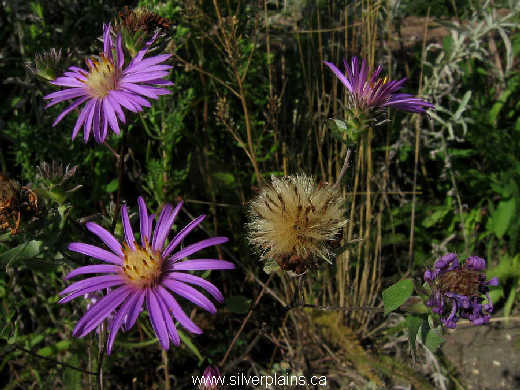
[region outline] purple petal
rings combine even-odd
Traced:
[[[457,263],[458,266],[457,254],[453,253],[447,253],[447,254],[443,256],[434,263],[434,267],[438,269],[443,269],[452,263]]]
[[[102,276],[98,276],[92,277],[75,282],[70,285],[59,293],[60,296],[68,294],[77,290],[83,289],[83,288],[96,285],[107,282],[119,282],[120,285],[126,282],[121,275],[104,275]]]
[[[75,269],[66,275],[64,279],[67,280],[76,276],[84,274],[101,273],[114,273],[120,271],[120,266],[114,265],[90,265],[81,267]]]
[[[120,87],[126,90],[134,92],[153,99],[158,99],[160,95],[165,95],[173,93],[166,89],[134,84],[131,83],[121,82]]]
[[[80,76],[82,75],[74,74],[73,72],[74,77],[59,77],[55,79],[56,80],[50,82],[51,84],[59,86],[72,87],[77,87],[84,88],[85,84],[75,78],[76,77]]]
[[[201,223],[206,216],[202,215],[193,220],[180,231],[176,235],[163,252],[162,255],[163,258],[167,258],[174,249],[181,243],[183,239]],[[179,208],[179,205],[176,207]]]
[[[119,286],[125,282],[121,279],[120,281],[116,280],[104,282],[97,284],[88,286],[78,290],[62,298],[57,302],[61,304],[66,303],[78,297],[82,297],[86,294],[110,288]]]
[[[122,46],[122,35],[118,33],[116,45],[117,57],[117,65],[120,70],[121,70],[124,64],[124,54]]]
[[[150,80],[167,77],[169,73],[168,71],[156,71],[154,72],[142,72],[130,74],[128,76],[128,74],[122,77],[121,82],[128,83],[146,82]]]
[[[105,140],[107,136],[108,126],[108,121],[106,115],[103,115],[103,129],[101,135],[101,142],[102,144]]]
[[[86,118],[90,108],[90,102],[87,102],[87,103],[83,108],[77,120],[73,130],[72,137],[73,141],[76,137],[78,133]]]
[[[168,233],[171,226],[172,225],[168,226],[164,223],[168,220],[173,208],[167,203],[162,209],[159,216],[155,229],[152,240],[152,249],[155,250],[162,249],[157,247],[157,239],[159,235],[162,237],[162,241],[164,244],[164,240]],[[166,226],[168,229],[166,231]]]
[[[126,331],[132,328],[136,321],[142,309],[143,303],[145,296],[145,289],[140,291],[136,291],[135,293],[138,297],[133,306],[129,308],[127,317],[123,325]]]
[[[106,116],[107,116],[109,124],[112,129],[116,134],[120,134],[120,131],[117,119],[115,113],[114,109],[111,104],[109,99],[103,99],[103,111]]]
[[[130,287],[124,286],[110,292],[104,297],[90,308],[77,324],[72,334],[77,337],[83,337],[98,326],[105,318],[111,314],[111,312],[131,295],[133,290]]]
[[[213,314],[217,311],[213,303],[201,293],[192,287],[180,281],[174,281],[170,279],[164,279],[162,285],[167,287],[173,292],[185,298],[193,303],[198,306]]]
[[[164,220],[161,224],[157,223],[155,230],[157,234],[156,241],[153,247],[158,251],[162,249],[167,236],[170,231],[173,224],[183,204],[182,200],[177,205],[173,211],[169,213],[169,214]]]
[[[62,101],[71,99],[79,96],[83,96],[87,94],[85,87],[79,87],[77,88],[71,88],[51,93],[43,97],[45,99],[50,99],[53,101],[49,103],[44,107],[46,108],[50,107]]]
[[[110,327],[109,336],[107,342],[107,355],[110,355],[115,338],[125,318],[129,313],[130,309],[135,305],[139,298],[139,294],[133,294],[121,307],[113,319]]]
[[[215,299],[219,302],[223,302],[224,298],[222,294],[217,287],[210,282],[198,276],[185,273],[173,272],[168,275],[168,279],[173,279],[182,281],[196,285],[204,289]]]
[[[498,277],[494,277],[488,281],[487,284],[487,285],[492,286],[497,286],[499,285],[499,281]]]
[[[84,129],[84,138],[85,144],[88,140],[90,135],[94,113],[96,109],[97,105],[97,99],[92,99],[86,104],[91,104],[89,108],[89,110],[87,118],[85,122]]]
[[[145,99],[138,95],[127,92],[126,95],[128,101],[134,105],[138,111],[142,111],[142,106],[147,107],[151,107],[151,103]]]
[[[102,101],[97,100],[94,108],[93,125],[93,133],[95,141],[99,143],[102,143],[100,126],[100,117],[101,113],[100,112],[102,104]]]
[[[116,254],[124,258],[124,253],[123,253],[121,244],[117,240],[112,234],[102,227],[96,223],[92,222],[87,222],[85,226],[88,230],[94,234],[99,238]]]
[[[352,91],[352,86],[351,84],[345,75],[332,63],[328,62],[324,62],[334,73],[336,76],[351,93]]]
[[[136,73],[144,70],[145,72],[149,68],[166,60],[172,56],[169,54],[163,54],[151,57],[150,57],[141,61],[135,62],[127,67],[124,71],[125,75],[132,73]]]
[[[112,97],[112,101],[116,101],[116,102],[134,113],[139,111],[138,109],[133,102],[130,102],[127,97],[128,93],[120,91],[110,90],[108,96]]]
[[[92,245],[83,243],[70,243],[68,247],[69,250],[84,254],[85,255],[90,256],[103,261],[118,265],[120,265],[123,263],[123,259],[110,252]]]
[[[112,49],[113,45],[110,33],[111,29],[110,24],[104,24],[103,27],[104,32],[103,37],[103,41],[104,45],[103,52],[105,57],[111,60],[113,59],[112,54]]]
[[[135,242],[135,239],[131,225],[129,221],[128,213],[126,205],[121,206],[121,213],[123,226],[124,230],[125,240],[130,248],[135,251],[136,249],[134,242]]]
[[[175,262],[172,264],[166,264],[165,270],[187,271],[202,270],[215,270],[234,269],[235,265],[232,263],[224,260],[210,259],[194,259],[192,260],[187,260],[180,262]]]
[[[163,318],[165,322],[168,333],[170,338],[176,346],[180,345],[180,338],[172,318],[171,314],[168,309],[166,304],[163,299],[160,295],[156,295],[160,306]]]
[[[168,333],[162,313],[162,311],[155,292],[151,290],[147,290],[146,298],[147,306],[149,314],[150,321],[155,332],[163,349],[168,350],[169,348],[169,340]]]
[[[124,123],[126,122],[126,119],[123,111],[120,104],[109,94],[104,97],[106,98],[114,109],[118,116],[120,120]]]
[[[52,125],[53,127],[55,126],[71,111],[87,100],[90,97],[86,96],[78,99],[63,111],[61,112],[53,123]]]
[[[168,292],[160,285],[157,288],[157,292],[173,315],[175,319],[179,321],[182,326],[189,331],[196,334],[201,334],[202,330],[187,316],[173,296]]]
[[[140,226],[141,242],[143,247],[147,247],[146,243],[150,241],[148,225],[148,217],[146,204],[144,200],[140,195],[138,199]]]
[[[148,226],[147,237],[150,238],[153,229],[154,221],[156,215],[155,214],[151,214],[148,218]]]
[[[214,237],[212,238],[206,239],[196,243],[188,246],[179,251],[170,257],[169,261],[175,261],[186,257],[208,247],[221,244],[230,240],[226,237]]]
[[[472,269],[478,271],[483,271],[486,267],[486,262],[484,259],[477,256],[471,256],[466,259],[465,266],[470,269]]]

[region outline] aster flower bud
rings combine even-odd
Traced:
[[[44,196],[55,201],[60,204],[64,202],[70,193],[72,193],[82,188],[82,185],[71,185],[67,183],[77,172],[77,166],[73,166],[71,167],[68,165],[64,167],[62,163],[52,161],[52,163],[42,162],[37,167],[38,192]]]
[[[337,238],[341,229],[347,222],[344,216],[344,201],[335,185],[317,185],[312,177],[303,174],[281,178],[271,177],[271,183],[262,189],[260,193],[250,204],[248,230],[250,243],[257,247],[263,260],[276,261],[281,269],[301,274],[311,267],[316,267],[320,258],[330,263],[333,255],[329,244]]]
[[[36,56],[33,62],[26,63],[26,68],[33,74],[47,81],[53,81],[63,72],[66,67],[66,59],[69,55],[65,56],[67,57],[62,56],[62,49],[57,50],[53,48],[50,50],[37,55]]]
[[[210,365],[206,367],[203,373],[203,377],[201,385],[199,387],[200,390],[216,390],[219,388],[218,383],[219,385],[219,380],[221,376],[219,369],[215,366]]]
[[[442,324],[448,328],[455,328],[459,318],[469,319],[475,326],[489,322],[490,314],[494,309],[489,294],[489,286],[499,285],[496,277],[486,281],[485,269],[487,261],[474,255],[470,257],[460,266],[456,254],[449,253],[436,261],[433,270],[427,270],[424,275],[424,279],[432,287],[432,293],[426,305],[432,307],[433,312],[440,315]],[[487,303],[483,304],[483,294],[487,299]]]

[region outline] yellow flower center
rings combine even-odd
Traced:
[[[136,243],[135,244],[136,249],[135,251],[128,247],[125,242],[123,249],[124,259],[122,270],[129,282],[139,288],[152,287],[156,285],[160,282],[162,264],[163,262],[159,251],[153,251],[148,244],[143,248]]]
[[[88,87],[89,91],[93,97],[102,98],[107,95],[109,91],[115,89],[117,85],[118,74],[117,69],[111,60],[107,59],[102,54],[97,61],[96,59],[91,59],[92,64],[87,61],[87,65],[89,70],[85,83]]]

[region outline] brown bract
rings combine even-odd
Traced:
[[[151,33],[158,29],[166,31],[171,28],[171,21],[145,9],[139,8],[132,10],[126,5],[119,14],[119,20],[120,26],[124,27],[132,33],[143,31]]]
[[[344,216],[345,207],[344,201],[336,187],[327,184],[318,186],[313,178],[303,174],[281,178],[272,177],[270,182],[250,204],[249,213],[250,221],[248,225],[250,243],[257,247],[263,260],[274,259],[282,269],[300,274],[313,267],[317,266],[320,259],[331,262],[333,255],[330,244],[337,239],[341,229],[347,222]]]
[[[31,212],[36,213],[38,209],[38,199],[35,193],[27,187],[21,187],[16,181],[7,179],[0,173],[0,231],[4,231],[10,229],[11,234],[16,234],[19,228],[22,214],[24,212]]]

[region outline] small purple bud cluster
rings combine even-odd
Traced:
[[[469,319],[474,325],[480,325],[489,322],[490,314],[494,309],[489,294],[489,286],[498,286],[498,278],[493,278],[487,281],[485,272],[486,260],[476,256],[470,256],[461,266],[456,254],[448,253],[436,261],[433,270],[427,270],[424,275],[424,279],[432,287],[432,294],[427,302],[434,312],[440,315],[442,324],[448,328],[455,328],[459,318]],[[483,294],[487,299],[487,303],[483,304],[484,300]]]

